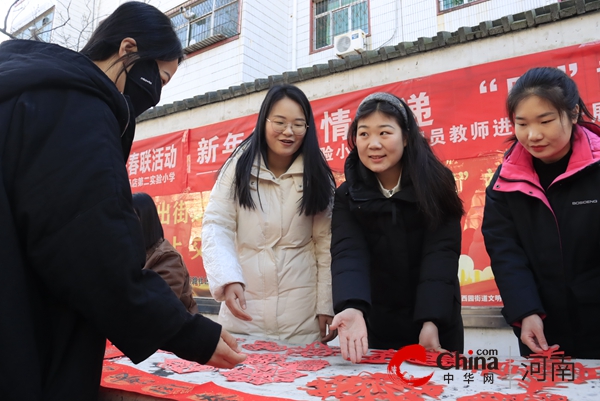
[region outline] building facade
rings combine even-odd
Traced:
[[[554,3],[554,0],[277,0],[150,0],[149,2],[163,11],[171,18],[188,57],[164,92],[161,105],[246,82],[321,63],[337,58],[425,37],[431,37],[442,31],[454,31],[463,26],[476,26],[482,21],[489,21]],[[37,37],[42,40],[54,42],[77,50],[81,48],[97,24],[123,1],[115,0],[72,0],[21,0],[11,14],[18,12],[18,17],[12,19],[12,31],[15,36],[26,38]]]

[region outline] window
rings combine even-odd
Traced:
[[[46,42],[50,42],[54,15],[54,9],[52,8],[32,21],[13,33],[13,36],[19,39],[31,39]]]
[[[442,11],[448,10],[456,7],[475,2],[479,1],[481,0],[439,0],[439,10]]]
[[[176,13],[170,15],[171,21],[186,53],[189,53],[217,42],[236,35],[239,33],[239,0],[203,0],[198,2],[193,3],[188,7],[180,7]]]
[[[334,36],[355,30],[360,29],[367,33],[369,28],[368,9],[368,0],[315,0],[313,5],[314,13],[314,30],[313,35],[314,45],[314,49],[318,49],[332,45]]]

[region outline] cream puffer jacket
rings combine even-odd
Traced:
[[[331,289],[330,252],[331,230],[331,207],[314,216],[299,215],[298,208],[303,192],[303,158],[300,154],[286,172],[277,179],[262,163],[257,177],[256,161],[252,171],[250,186],[256,208],[252,210],[241,207],[235,199],[233,189],[236,159],[232,159],[222,172],[213,189],[203,218],[202,229],[202,243],[203,261],[212,295],[217,301],[224,301],[224,288],[227,284],[239,282],[244,286],[247,305],[246,312],[254,319],[248,323],[233,316],[226,305],[222,302],[218,321],[229,332],[261,336],[296,343],[310,343],[320,339],[317,314],[333,315]],[[256,189],[260,189],[260,202]]]

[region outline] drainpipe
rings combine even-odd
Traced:
[[[396,0],[394,1],[395,7],[395,18],[396,22],[394,31],[391,37],[377,48],[380,48],[384,46],[393,40],[396,35],[399,26],[401,26],[400,24],[403,24],[402,12],[401,11],[402,10],[401,5],[400,5],[400,16],[401,20],[399,24],[399,19],[398,20],[399,10],[399,5],[400,3],[401,4],[401,0]],[[404,39],[403,30],[403,26],[402,29],[402,42]]]

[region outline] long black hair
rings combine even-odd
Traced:
[[[299,213],[309,216],[314,215],[326,209],[331,201],[335,185],[334,177],[319,147],[314,118],[311,106],[305,94],[298,88],[292,85],[285,84],[273,86],[268,92],[260,108],[256,125],[251,135],[240,144],[221,168],[222,171],[234,157],[239,156],[236,167],[234,185],[235,197],[241,207],[254,210],[256,206],[252,198],[250,189],[251,171],[255,161],[258,157],[259,165],[255,168],[260,169],[260,163],[266,162],[267,144],[265,136],[267,119],[274,104],[282,99],[287,98],[295,102],[302,108],[308,127],[300,147],[295,156],[302,153],[304,166],[303,177],[303,194],[299,207]]]
[[[456,184],[452,174],[434,154],[428,142],[421,133],[413,113],[406,103],[394,95],[393,98],[399,102],[396,106],[387,101],[379,99],[368,100],[361,104],[349,129],[348,142],[351,152],[357,152],[356,144],[357,128],[360,120],[374,113],[379,112],[389,117],[394,118],[401,128],[403,136],[407,141],[401,161],[404,174],[408,174],[414,187],[419,208],[425,216],[430,226],[434,228],[443,222],[447,216],[460,216],[464,213],[463,204],[457,193]]]
[[[183,52],[181,44],[168,17],[155,7],[148,4],[136,1],[128,1],[119,6],[115,11],[100,23],[85,46],[80,52],[94,61],[101,61],[106,60],[118,53],[122,40],[128,37],[133,38],[136,42],[138,52],[128,53],[117,61],[125,60],[126,67],[138,61],[149,60],[159,60],[164,61],[183,60]]]
[[[518,79],[508,95],[506,102],[506,109],[510,120],[513,125],[515,124],[515,111],[521,101],[531,96],[536,96],[549,102],[559,113],[561,119],[564,111],[569,119],[576,119],[578,124],[586,122],[585,117],[593,122],[594,118],[581,98],[576,83],[567,74],[558,68],[546,67],[537,67],[529,70]],[[517,137],[513,135],[507,140],[512,141],[516,141]],[[579,110],[574,110],[578,104]]]
[[[145,249],[147,250],[157,243],[160,239],[164,239],[164,234],[163,229],[157,210],[154,200],[148,194],[139,192],[132,195],[132,201],[134,209],[141,223],[144,240]]]

